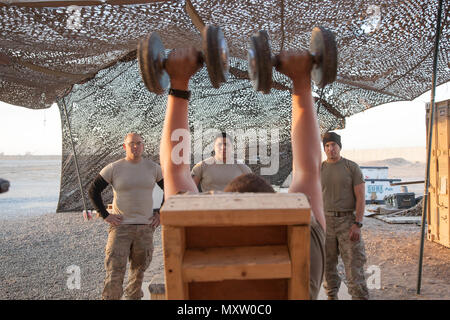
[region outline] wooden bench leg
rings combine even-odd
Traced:
[[[188,288],[187,283],[183,282],[182,271],[182,264],[185,251],[185,229],[181,227],[162,226],[162,231],[163,245],[165,268],[165,278],[166,286],[165,290],[166,294],[166,299],[171,300],[184,300],[189,299]]]
[[[164,275],[162,272],[161,274],[157,274],[153,276],[151,280],[148,288],[150,295],[150,300],[165,300],[165,284]]]
[[[288,226],[288,246],[291,260],[292,274],[288,282],[288,300],[309,300],[309,285],[310,263],[309,257],[310,255],[310,234],[309,226]]]

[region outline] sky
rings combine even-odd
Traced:
[[[407,147],[426,147],[426,133],[425,104],[431,102],[431,90],[411,101],[389,103],[375,107],[354,115],[346,119],[346,127],[342,130],[336,130],[335,132],[341,135],[341,140],[345,141],[346,149],[373,149]],[[436,88],[435,102],[443,101],[450,99],[450,82]]]
[[[412,101],[391,103],[378,106],[352,116],[346,119],[346,128],[342,130],[337,130],[348,149],[369,149],[426,146],[425,104],[431,101],[431,92],[427,92]],[[58,108],[55,103],[50,109],[36,110],[19,107],[0,102],[0,154],[9,155],[22,155],[28,153],[35,155],[61,155],[62,150],[61,131],[61,121]],[[436,102],[450,99],[450,82],[436,88]]]

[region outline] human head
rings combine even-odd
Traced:
[[[252,173],[244,174],[237,177],[228,183],[224,190],[226,192],[238,192],[243,193],[247,192],[264,193],[275,193],[275,191],[271,185],[265,180],[261,177]]]
[[[232,139],[229,135],[224,132],[222,132],[216,136],[214,142],[214,155],[215,159],[221,161],[225,163],[231,156],[233,151],[233,146]]]
[[[342,147],[340,134],[339,135],[334,132],[328,132],[324,134],[323,138],[323,142],[324,150],[329,161],[336,161],[340,159],[340,152]]]
[[[141,159],[144,149],[144,145],[142,137],[138,134],[134,132],[131,132],[126,135],[124,140],[123,147],[126,152],[126,159],[133,162],[137,162]]]

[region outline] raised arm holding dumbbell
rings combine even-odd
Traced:
[[[190,155],[190,135],[188,123],[188,99],[170,94],[168,98],[165,118],[160,147],[160,162],[165,179],[164,192],[167,197],[180,192],[191,192],[198,193],[198,189],[191,176],[189,163]],[[166,69],[170,79],[172,88],[179,91],[188,93],[190,78],[200,69],[201,65],[198,61],[195,48],[174,49],[169,55],[166,64]],[[174,134],[181,139],[175,141],[172,139]],[[178,149],[178,153],[173,151]]]
[[[320,135],[317,116],[313,108],[313,102],[311,92],[311,77],[317,86],[322,88],[336,80],[337,68],[337,46],[332,32],[322,27],[315,27],[312,32],[309,51],[292,51],[282,52],[277,55],[272,55],[269,37],[266,31],[258,31],[255,36],[251,37],[248,54],[249,77],[255,89],[266,94],[270,93],[272,85],[272,76],[273,67],[290,78],[293,84],[292,93],[292,124],[291,135],[293,160],[292,183],[288,192],[301,192],[309,196],[313,212],[318,222],[325,228],[325,224],[320,177],[321,154]]]
[[[320,137],[320,133],[316,113],[313,107],[313,103],[311,91],[311,71],[313,64],[313,59],[306,51],[300,52],[282,52],[279,56],[279,63],[276,69],[286,75],[293,81],[292,96],[292,117],[291,136],[293,163],[292,182],[288,192],[300,192],[306,194],[309,198],[314,216],[325,231],[325,219],[323,209],[322,193],[320,179],[321,152]]]
[[[165,188],[165,195],[169,196],[180,191],[188,191],[199,192],[191,177],[189,168],[190,148],[190,137],[187,119],[187,109],[190,96],[189,83],[190,78],[205,64],[207,68],[211,84],[215,88],[219,88],[222,83],[227,81],[229,68],[228,47],[220,28],[209,24],[202,32],[202,52],[192,47],[176,49],[170,52],[167,58],[163,44],[157,33],[152,33],[138,45],[138,58],[141,74],[145,84],[149,91],[159,94],[163,94],[170,84],[168,103],[161,144],[161,167],[167,176],[168,182]],[[173,132],[181,133],[179,142],[172,141]],[[176,145],[181,148],[179,154],[171,155]],[[172,155],[178,159],[171,159]]]

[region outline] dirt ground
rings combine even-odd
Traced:
[[[416,294],[417,288],[421,227],[415,224],[390,224],[372,217],[365,217],[362,233],[365,244],[367,260],[365,267],[366,272],[372,270],[366,274],[369,284],[380,289],[370,289],[370,298],[374,300],[426,300],[437,299],[450,300],[450,249],[425,239],[421,287],[421,295]],[[363,163],[359,165],[384,166],[389,166],[389,178],[400,178],[404,181],[424,180],[425,164],[417,162],[413,163],[400,158]],[[160,228],[158,228],[154,238],[155,249],[152,263],[146,274],[144,281],[149,282],[155,274],[164,273],[160,233]],[[423,184],[408,185],[409,192],[415,192],[417,196],[423,194]],[[338,267],[341,277],[345,278],[342,262]],[[381,282],[375,282],[376,270],[380,271]]]
[[[371,299],[450,299],[450,249],[425,239],[421,289],[421,295],[416,295],[417,287],[421,226],[414,224],[390,224],[371,217],[364,217],[363,237],[365,242],[368,261],[366,267],[372,265],[379,265],[381,272],[381,289],[370,290]],[[413,181],[424,180],[426,168],[425,163],[417,162],[410,162],[402,158],[395,158],[386,160],[361,163],[359,165],[384,166],[389,166],[389,178],[399,178],[403,181]],[[424,184],[418,184],[408,185],[409,192],[415,192],[416,196],[423,195]]]
[[[366,217],[364,221],[363,236],[365,243],[367,259],[366,269],[372,265],[379,266],[381,277],[381,288],[370,290],[371,299],[385,300],[450,299],[450,249],[425,239],[424,250],[421,289],[421,295],[416,295],[418,272],[421,227],[415,224],[389,224],[371,217]]]
[[[450,300],[450,249],[436,243],[425,240],[421,290],[421,295],[416,295],[421,227],[415,224],[390,224],[371,217],[365,217],[362,232],[366,250],[367,262],[365,268],[367,272],[372,265],[379,268],[381,278],[381,282],[372,281],[376,275],[373,266],[372,271],[366,274],[369,283],[376,288],[379,282],[380,289],[370,289],[370,299],[377,300],[426,300],[437,299]],[[144,279],[146,290],[152,277],[156,274],[164,272],[160,233],[160,228],[158,228],[154,240],[155,249],[151,266],[147,271]],[[338,268],[344,277],[342,264]]]

